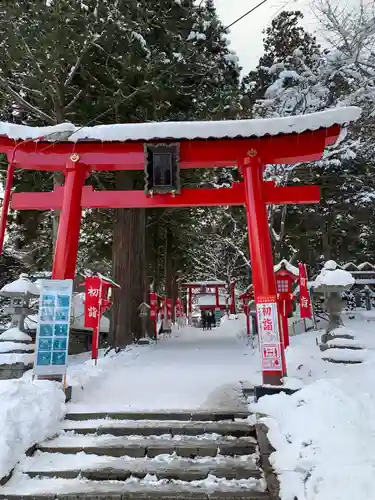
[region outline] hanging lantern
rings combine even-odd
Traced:
[[[145,190],[146,194],[166,194],[168,193],[175,194],[180,192],[180,188],[179,143],[171,144],[145,144]]]

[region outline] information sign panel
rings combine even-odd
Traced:
[[[68,358],[69,332],[73,284],[73,280],[42,280],[41,285],[41,292],[39,300],[39,311],[36,338],[36,348],[34,368],[34,375],[50,376],[62,376],[66,374]]]

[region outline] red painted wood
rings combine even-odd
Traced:
[[[271,163],[288,164],[304,161],[310,161],[320,159],[325,148],[336,141],[340,132],[340,125],[335,125],[330,128],[296,134],[273,136],[268,136],[252,139],[236,139],[184,140],[180,141],[180,152],[181,168],[211,168],[235,165],[241,163],[243,158],[247,157],[250,150],[255,150],[262,159],[263,164]],[[64,169],[67,157],[74,152],[80,155],[80,162],[95,170],[144,170],[144,141],[119,143],[109,142],[83,142],[75,143],[17,142],[0,136],[0,152],[10,155],[17,144],[17,152],[15,156],[15,165],[19,168],[38,170],[54,171]],[[152,141],[155,142],[177,142],[175,141]]]
[[[200,289],[202,285],[193,284],[194,283],[186,283],[179,285],[182,287],[180,288],[185,288]],[[206,287],[209,288],[227,288],[227,286],[226,284],[222,284],[218,285],[219,284],[212,285],[210,284]],[[206,285],[204,285],[202,286],[207,286]]]
[[[82,191],[86,175],[86,167],[78,162],[73,162],[70,158],[66,164],[66,177],[65,186],[63,190],[63,197],[56,244],[52,275],[52,279],[74,279],[75,275],[81,221],[81,201]]]
[[[90,185],[83,188],[82,201],[82,208],[150,208],[173,207],[245,205],[245,192],[243,183],[235,183],[232,188],[212,189],[182,189],[181,194],[175,196],[169,195],[157,195],[150,197],[142,191],[94,191]],[[270,182],[264,182],[263,187],[263,194],[265,202],[269,204],[299,204],[318,203],[320,199],[320,188],[316,186],[298,186],[276,187]],[[61,209],[63,200],[63,187],[58,187],[52,192],[43,192],[13,193],[11,203],[11,207],[16,210],[42,210]]]
[[[320,159],[325,148],[337,140],[341,127],[337,125],[328,128],[296,134],[269,136],[253,139],[180,140],[180,168],[211,168],[243,165],[244,182],[235,185],[229,189],[186,189],[178,196],[160,195],[151,198],[139,191],[112,191],[96,192],[90,186],[84,187],[86,174],[92,170],[144,170],[144,142],[106,143],[92,141],[76,143],[48,143],[40,141],[15,141],[0,137],[0,152],[7,154],[8,160],[13,159],[15,167],[34,170],[61,171],[66,174],[65,186],[51,193],[15,193],[12,198],[12,209],[61,209],[60,222],[53,269],[53,279],[74,278],[77,256],[82,208],[138,208],[231,205],[246,205],[249,239],[252,262],[252,274],[255,298],[272,295],[276,297],[276,291],[266,207],[266,203],[314,203],[320,201],[319,188],[311,186],[276,187],[270,183],[263,183],[263,169],[265,164],[289,164]],[[280,345],[283,364],[283,372],[263,372],[264,384],[280,384],[285,367],[283,341]],[[189,287],[188,307],[192,311],[192,291]],[[79,155],[79,162],[73,162],[70,157],[73,152]],[[151,142],[177,142],[159,140]]]
[[[262,187],[262,178],[263,166],[259,157],[245,159],[243,167],[243,171],[246,194],[246,212],[247,216],[249,244],[252,267],[252,280],[256,303],[261,297],[270,296],[276,296],[276,287],[273,262],[271,242],[268,225],[268,219],[265,201],[263,198]],[[283,363],[283,370],[267,371],[262,371],[263,381],[264,384],[281,385],[285,364],[284,345],[280,336],[280,350]]]
[[[282,337],[283,335],[283,340],[284,346],[285,348],[289,347],[290,342],[289,341],[289,337],[288,318],[286,312],[286,308],[284,303],[280,301],[279,306],[281,310],[280,316],[281,332]]]
[[[0,256],[3,250],[6,229],[7,220],[9,212],[9,208],[11,207],[11,195],[12,197],[11,191],[13,187],[14,175],[15,168],[13,163],[10,161],[8,164],[7,174],[4,192],[3,198],[1,206],[0,231]]]

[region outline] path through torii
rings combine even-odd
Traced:
[[[13,210],[61,210],[53,268],[53,279],[74,279],[76,266],[82,208],[137,208],[244,205],[246,209],[253,282],[258,316],[263,378],[265,384],[280,384],[285,373],[284,347],[280,336],[271,246],[266,208],[267,204],[317,203],[321,199],[318,186],[299,186],[279,187],[262,179],[265,164],[290,164],[320,159],[326,147],[332,145],[339,139],[341,127],[360,117],[360,109],[351,107],[335,109],[303,116],[262,120],[245,120],[213,122],[174,122],[116,125],[76,128],[71,124],[64,124],[54,127],[36,128],[0,123],[0,152],[7,154],[9,165],[0,228],[0,246],[2,251],[6,220],[10,200]],[[91,171],[144,170],[149,149],[169,146],[178,147],[178,167],[183,169],[239,166],[243,176],[243,182],[235,183],[231,188],[215,189],[182,189],[177,193],[148,195],[143,191],[96,191],[90,186],[85,186],[85,180]],[[52,192],[36,193],[15,193],[10,197],[14,168],[59,172],[65,173],[65,185]]]

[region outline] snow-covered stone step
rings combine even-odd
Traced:
[[[341,349],[331,348],[326,350],[322,356],[322,360],[333,363],[352,364],[358,364],[364,362],[366,358],[368,351],[364,350]]]
[[[0,488],[0,500],[108,500],[112,499],[117,500],[206,500],[270,500],[269,494],[266,490],[266,485],[264,479],[230,480],[225,480],[211,476],[202,481],[195,481],[194,485],[180,481],[158,481],[154,478],[137,479],[133,478],[127,481],[88,481],[83,478],[71,479],[29,478],[17,472],[6,486]]]
[[[39,450],[44,452],[70,454],[82,452],[102,456],[120,457],[124,456],[137,457],[155,457],[159,455],[172,454],[187,458],[202,457],[214,457],[219,454],[229,456],[254,454],[257,450],[257,441],[252,437],[234,439],[224,438],[220,436],[209,439],[199,439],[195,437],[190,437],[186,439],[175,439],[170,436],[163,439],[155,437],[145,438],[141,436],[131,439],[125,437],[85,435],[77,435],[70,433],[45,442],[38,446]]]
[[[142,479],[148,476],[154,476],[158,479],[188,481],[203,480],[212,475],[218,478],[237,479],[262,478],[262,473],[256,463],[257,455],[249,455],[238,457],[231,457],[221,456],[190,459],[177,457],[173,455],[160,455],[156,458],[133,458],[124,456],[120,458],[105,456],[89,455],[82,452],[74,454],[45,453],[38,451],[31,457],[25,458],[20,465],[20,471],[31,477],[48,477],[70,479],[81,477],[95,481],[125,481],[132,477]]]
[[[365,347],[363,344],[358,341],[354,339],[342,338],[338,337],[331,340],[327,341],[327,345],[331,348],[341,348],[354,349],[352,350],[359,349],[364,349]]]
[[[325,352],[330,349],[340,349],[357,350],[361,350],[365,348],[365,346],[356,340],[352,339],[336,337],[326,343],[319,344],[319,347],[322,352]],[[324,355],[327,356],[327,353]]]
[[[67,420],[63,424],[64,430],[73,430],[78,434],[109,434],[117,436],[141,435],[144,436],[161,435],[165,434],[174,435],[186,435],[195,436],[208,433],[238,437],[255,436],[255,428],[246,421],[240,422],[218,422],[198,421],[192,422],[170,421],[141,421],[98,419],[100,420],[72,421]]]
[[[6,353],[0,353],[0,365],[9,365],[23,363],[21,364],[33,366],[34,358],[35,357],[34,353],[27,353],[24,352],[16,354]]]
[[[68,420],[80,421],[85,420],[112,419],[113,420],[143,420],[176,421],[234,421],[238,419],[245,419],[249,416],[249,412],[231,411],[226,410],[220,411],[203,411],[196,410],[192,411],[171,411],[127,412],[70,412],[67,413],[65,418]]]
[[[0,353],[3,354],[12,354],[29,353],[34,351],[35,349],[35,344],[30,344],[18,342],[10,341],[4,341],[0,343]]]
[[[0,343],[6,342],[10,341],[16,343],[23,343],[27,344],[33,342],[32,337],[24,332],[22,332],[18,327],[14,327],[4,331],[0,334]]]

